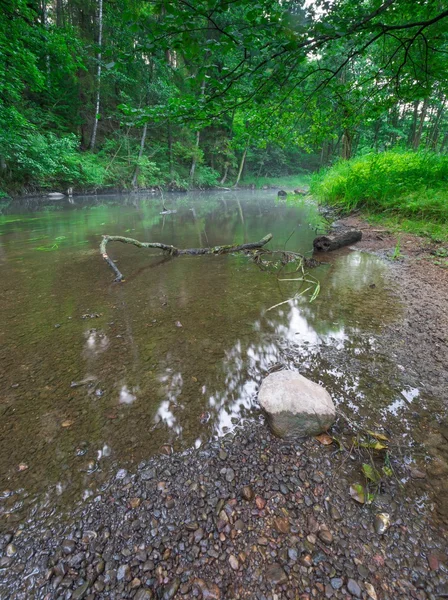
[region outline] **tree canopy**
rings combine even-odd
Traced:
[[[243,171],[261,175],[282,175],[331,163],[338,155],[346,159],[365,148],[379,150],[398,145],[446,152],[448,139],[446,113],[448,53],[448,10],[436,0],[367,0],[355,3],[348,0],[306,2],[302,0],[122,0],[111,2],[100,0],[5,0],[0,22],[0,186],[6,190],[26,190],[55,185],[102,186],[207,185],[236,180]]]

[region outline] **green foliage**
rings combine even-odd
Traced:
[[[30,129],[21,135],[11,135],[7,130],[0,131],[0,146],[2,150],[2,154],[8,166],[1,179],[2,185],[8,185],[12,175],[14,186],[20,186],[26,189],[41,188],[62,188],[74,185],[89,186],[101,186],[104,182],[104,170],[94,155],[79,153],[77,137],[72,135],[59,137],[52,133],[39,133]]]
[[[322,171],[313,177],[311,188],[312,192],[319,200],[351,211],[357,208],[363,208],[373,212],[380,212],[384,215],[398,215],[403,218],[432,221],[438,223],[448,223],[448,156],[427,152],[415,153],[411,152],[389,151],[379,154],[372,153],[349,160],[337,162],[333,167]]]

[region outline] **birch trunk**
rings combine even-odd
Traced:
[[[233,187],[237,187],[241,178],[242,173],[244,168],[246,158],[250,142],[250,136],[249,138],[243,153],[238,172],[236,181]]]
[[[98,38],[98,49],[97,60],[98,64],[97,69],[96,93],[95,112],[95,116],[91,140],[90,145],[90,149],[94,149],[96,141],[97,132],[99,116],[100,104],[100,95],[101,73],[102,47],[102,40],[103,18],[103,0],[99,0],[99,8],[98,23],[99,27]]]

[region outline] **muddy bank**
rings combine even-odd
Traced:
[[[68,516],[52,514],[50,499],[47,511],[41,509],[15,531],[3,537],[0,563],[2,574],[1,597],[14,599],[45,598],[99,599],[126,598],[208,598],[223,599],[324,598],[433,599],[447,596],[447,539],[443,531],[433,525],[411,489],[402,488],[394,477],[384,482],[372,505],[360,505],[348,496],[351,465],[346,453],[334,452],[335,446],[325,447],[312,438],[302,443],[286,443],[270,435],[263,423],[252,423],[220,444],[212,442],[182,455],[160,456],[140,464],[136,472],[118,471],[89,504],[78,503]],[[375,530],[375,515],[388,512],[391,526],[382,534]],[[339,421],[334,431],[343,435],[345,426]],[[398,478],[404,475],[396,464]]]
[[[383,352],[391,356],[408,375],[410,385],[420,389],[438,401],[439,407],[431,404],[419,410],[419,420],[425,426],[413,429],[413,435],[428,451],[431,458],[426,460],[426,466],[439,512],[447,522],[448,516],[448,429],[446,415],[448,408],[448,269],[438,265],[435,253],[441,246],[425,238],[403,233],[398,237],[384,228],[369,224],[355,215],[336,222],[339,227],[354,227],[363,231],[363,240],[356,245],[357,249],[375,253],[387,261],[390,269],[390,279],[402,301],[403,317],[392,325],[386,325],[379,340]],[[399,257],[393,257],[399,239],[400,244]]]

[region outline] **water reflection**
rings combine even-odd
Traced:
[[[340,406],[364,419],[378,419],[381,413],[402,418],[401,408],[392,408],[406,386],[397,366],[388,364],[377,351],[376,338],[382,327],[400,317],[400,307],[384,281],[384,263],[372,256],[346,250],[328,257],[328,263],[312,273],[321,282],[321,293],[311,305],[305,295],[266,313],[266,309],[291,297],[297,292],[293,282],[277,282],[276,277],[261,271],[243,255],[169,258],[125,245],[109,249],[128,279],[126,284],[115,286],[97,250],[101,234],[129,234],[143,240],[161,241],[181,247],[259,239],[271,231],[275,239],[272,245],[309,253],[314,235],[315,207],[277,204],[274,192],[231,194],[190,194],[169,197],[169,207],[177,212],[160,216],[160,199],[131,196],[89,199],[76,198],[74,204],[30,212],[30,206],[20,205],[17,213],[0,218],[4,267],[1,299],[4,316],[0,329],[4,344],[0,347],[1,381],[5,394],[1,401],[0,438],[1,490],[11,489],[4,510],[10,512],[17,501],[17,490],[42,493],[50,487],[62,496],[92,492],[102,485],[114,463],[123,467],[146,458],[167,443],[178,449],[199,446],[212,435],[221,437],[255,414],[257,388],[263,376],[278,366],[293,368],[327,386]],[[17,470],[21,461],[30,465],[25,475]],[[42,245],[58,248],[47,252],[35,249]]]

